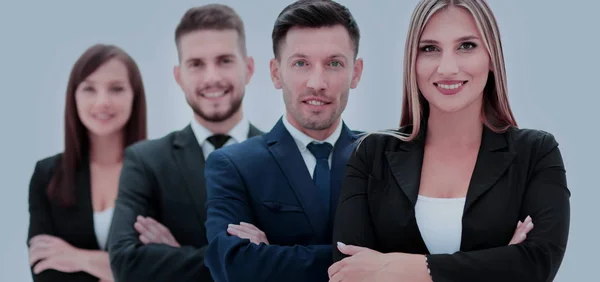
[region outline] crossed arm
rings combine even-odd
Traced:
[[[206,251],[206,264],[210,269],[215,281],[243,281],[251,277],[256,281],[327,281],[327,269],[331,264],[331,245],[289,246],[270,245],[258,239],[254,240],[244,238],[245,229],[244,224],[236,225],[241,222],[255,224],[253,213],[247,193],[247,187],[233,162],[220,151],[214,151],[207,160],[205,173],[207,192],[207,219],[206,226],[209,245]]]

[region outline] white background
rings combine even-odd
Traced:
[[[140,66],[147,92],[149,137],[155,138],[183,127],[189,122],[192,114],[172,76],[172,67],[177,61],[174,39],[174,30],[180,18],[189,7],[209,3],[200,0],[156,1],[77,1],[73,0],[51,1],[3,0],[0,4],[0,117],[0,225],[0,281],[31,281],[27,262],[26,237],[28,225],[28,185],[36,160],[62,151],[64,96],[69,72],[77,57],[88,47],[96,42],[116,44],[132,55]],[[559,142],[567,169],[569,186],[572,192],[571,231],[567,253],[556,281],[587,281],[597,272],[598,234],[598,201],[600,194],[597,183],[598,159],[598,105],[600,67],[597,11],[600,7],[597,1],[489,0],[500,25],[507,67],[510,101],[520,127],[543,129],[553,133]],[[416,0],[389,1],[341,0],[355,15],[362,33],[359,56],[364,58],[365,66],[361,84],[352,93],[343,118],[353,129],[372,130],[396,127],[400,116],[404,40],[410,16]],[[272,57],[271,32],[276,16],[291,1],[273,0],[232,0],[220,2],[233,6],[246,23],[248,52],[256,59],[256,74],[247,89],[244,108],[247,115],[261,130],[269,130],[283,112],[281,93],[273,88],[268,71],[268,60]]]

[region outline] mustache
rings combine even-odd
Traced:
[[[205,92],[217,90],[224,90],[222,91],[228,90],[233,87],[231,85],[231,84],[215,83],[216,84],[205,85],[201,87],[197,87],[195,90],[195,91],[196,94],[200,94]]]
[[[324,91],[316,91],[312,89],[310,89],[305,91],[299,96],[299,99],[304,99],[308,97],[313,97],[322,98],[328,100],[330,99],[326,96]]]

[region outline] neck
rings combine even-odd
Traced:
[[[89,135],[90,149],[90,162],[95,164],[104,165],[113,165],[118,164],[122,162],[124,138],[123,133],[119,132],[112,135],[106,136],[98,136],[91,134]]]
[[[472,103],[470,106],[460,111],[452,113],[443,112],[431,106],[427,126],[427,132],[426,145],[438,145],[455,147],[466,147],[479,146],[480,144],[483,126],[481,119],[481,103]]]
[[[319,141],[323,141],[331,136],[341,121],[341,117],[336,120],[331,126],[325,129],[321,130],[313,130],[307,129],[298,124],[296,120],[288,114],[287,112],[286,117],[289,123],[301,132],[314,139]]]
[[[228,134],[242,119],[243,115],[243,111],[240,106],[240,109],[229,118],[223,121],[215,122],[208,121],[196,114],[194,114],[194,119],[198,122],[204,127],[214,134]]]

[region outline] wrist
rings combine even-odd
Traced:
[[[92,263],[92,251],[83,249],[76,249],[76,255],[74,256],[77,261],[75,262],[79,265],[80,271],[89,273],[90,267]]]
[[[410,281],[431,282],[432,280],[430,275],[426,256],[422,255],[402,253],[388,253],[389,259],[388,257],[387,262],[385,265],[385,271],[394,275],[394,277],[407,278],[414,279]]]

